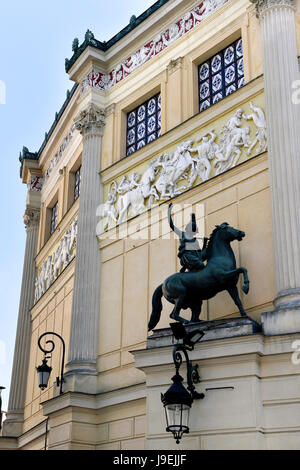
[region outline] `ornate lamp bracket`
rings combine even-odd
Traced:
[[[173,359],[176,371],[176,375],[179,375],[179,370],[183,362],[182,352],[185,358],[187,370],[187,380],[188,386],[187,388],[191,395],[192,399],[203,399],[205,395],[202,393],[198,393],[195,388],[195,384],[200,383],[200,377],[198,371],[199,364],[193,365],[189,357],[188,351],[194,351],[194,344],[200,340],[205,333],[202,331],[197,331],[187,334],[182,324],[170,324],[174,335],[176,339],[182,339],[182,343],[176,344],[173,349]]]
[[[43,348],[41,344],[41,340],[44,336],[48,335],[52,335],[57,337],[61,340],[62,344],[62,356],[61,369],[61,373],[60,377],[57,377],[56,380],[57,386],[60,386],[60,394],[64,393],[63,392],[62,387],[64,380],[63,376],[65,357],[65,343],[62,337],[58,334],[54,332],[45,332],[39,337],[38,342],[38,346],[41,351],[45,354],[45,359],[46,359],[52,356],[47,356],[47,354],[51,354],[55,348],[55,344],[53,340],[49,340],[45,342],[50,344],[49,349],[47,349]]]
[[[194,384],[200,383],[200,377],[198,372],[198,368],[199,368],[198,364],[193,365],[191,360],[189,358],[187,351],[191,351],[195,348],[190,346],[190,348],[183,344],[178,344],[174,346],[173,353],[173,359],[176,370],[176,374],[179,374],[179,370],[182,364],[183,360],[181,353],[181,351],[184,355],[186,360],[187,368],[187,380],[188,386],[187,388],[191,395],[193,399],[203,399],[205,395],[202,393],[198,393],[195,388]]]

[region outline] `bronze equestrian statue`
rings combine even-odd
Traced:
[[[171,216],[172,205],[169,205],[169,220],[171,228],[182,237],[179,250],[182,268],[181,272],[170,276],[155,290],[152,300],[152,312],[148,326],[149,331],[153,330],[160,320],[162,308],[162,295],[175,306],[170,316],[174,320],[184,323],[191,323],[179,315],[181,310],[190,308],[192,312],[191,322],[199,322],[203,300],[211,299],[219,292],[227,290],[238,308],[242,316],[247,316],[240,300],[237,286],[239,275],[243,273],[244,283],[242,289],[246,295],[249,291],[249,281],[247,271],[244,267],[237,268],[234,254],[230,244],[234,240],[240,241],[245,237],[245,233],[232,227],[227,222],[216,226],[211,235],[208,242],[204,240],[203,251],[195,245],[196,249],[189,250],[188,242],[194,243],[197,230],[194,214],[192,217],[191,226],[187,226],[186,232],[182,232],[175,228]],[[204,259],[208,263],[203,266]],[[183,268],[189,270],[183,273]]]

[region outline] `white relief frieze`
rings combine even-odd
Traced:
[[[57,248],[42,264],[38,271],[35,282],[35,301],[36,303],[57,278],[64,269],[65,269],[75,256],[77,232],[77,216],[69,227],[68,227]]]
[[[169,26],[169,28],[160,34],[159,34],[111,71],[110,73],[106,74],[101,73],[94,70],[84,79],[81,86],[80,95],[90,88],[96,88],[100,90],[108,90],[125,78],[135,70],[157,55],[175,41],[187,33],[216,10],[227,2],[227,0],[204,0],[196,7],[184,15],[179,21]]]
[[[236,166],[240,161],[242,156],[257,155],[267,150],[267,134],[265,114],[262,108],[250,102],[249,105],[251,112],[246,115],[243,108],[237,109],[232,116],[228,119],[219,132],[213,129],[194,139],[185,140],[177,146],[174,152],[170,153],[166,152],[148,162],[148,168],[141,174],[136,171],[130,174],[123,175],[119,182],[114,180],[110,184],[106,201],[99,206],[97,215],[102,223],[102,230],[105,231],[112,223],[119,224],[134,216],[140,214],[155,204],[181,194],[195,185],[208,180]],[[245,125],[252,120],[252,127]]]
[[[44,183],[46,183],[50,176],[50,175],[59,162],[65,151],[71,141],[74,134],[75,129],[76,129],[75,125],[73,125],[68,133],[63,140],[60,146],[58,151],[51,160],[50,164],[45,173],[44,179]]]

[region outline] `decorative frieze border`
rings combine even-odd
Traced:
[[[208,127],[195,131],[184,139],[174,148],[165,150],[160,154],[156,154],[146,162],[118,176],[105,185],[104,192],[104,203],[99,206],[97,214],[100,219],[99,234],[150,209],[155,205],[181,194],[195,186],[223,173],[244,161],[267,150],[267,128],[265,114],[262,106],[263,94],[237,108],[232,112],[217,120]]]
[[[173,24],[162,33],[158,35],[146,44],[107,74],[100,73],[94,70],[90,72],[88,76],[83,80],[80,91],[80,97],[87,89],[94,88],[101,90],[108,90],[121,81],[138,68],[157,55],[175,41],[190,31],[202,21],[227,2],[229,0],[203,0],[199,5],[184,15],[180,20]]]
[[[75,257],[77,234],[77,224],[78,218],[76,215],[71,224],[66,230],[55,251],[44,260],[37,272],[35,283],[35,304],[49,288],[73,259]]]

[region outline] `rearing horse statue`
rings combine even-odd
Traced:
[[[153,330],[158,323],[160,319],[162,308],[162,295],[175,306],[170,316],[174,320],[184,323],[191,323],[179,315],[181,310],[190,308],[192,312],[191,322],[198,322],[200,315],[203,301],[211,298],[221,291],[227,290],[230,295],[237,306],[242,316],[247,316],[240,299],[237,286],[239,275],[243,273],[244,283],[242,289],[246,295],[249,291],[249,281],[247,271],[244,267],[237,268],[236,263],[235,256],[231,247],[230,243],[235,240],[241,241],[244,237],[245,233],[230,226],[225,222],[215,228],[210,237],[206,252],[207,265],[201,271],[178,273],[170,276],[154,291],[152,302],[152,312],[148,326],[149,331]]]

